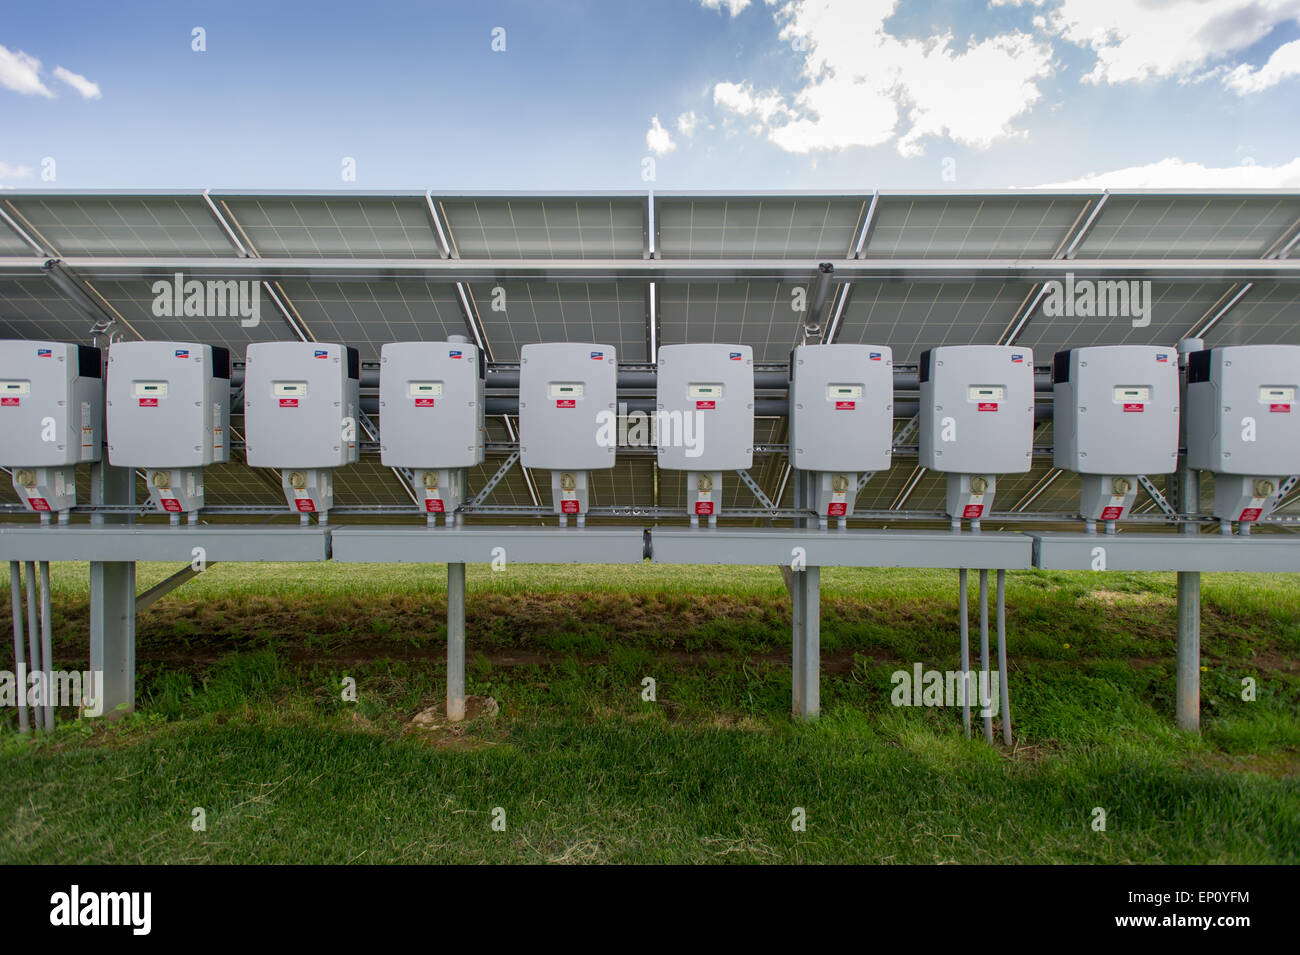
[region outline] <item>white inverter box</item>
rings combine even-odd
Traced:
[[[381,347],[379,396],[382,463],[387,466],[426,469],[468,468],[483,463],[485,454],[484,416],[485,356],[475,345],[463,342],[419,342],[386,343]]]

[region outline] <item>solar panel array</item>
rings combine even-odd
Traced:
[[[457,333],[483,343],[494,363],[514,362],[529,342],[573,340],[613,345],[621,363],[652,363],[652,346],[685,342],[733,342],[753,346],[756,363],[782,363],[801,340],[820,261],[1060,260],[1063,275],[1072,261],[1270,259],[1289,257],[1300,234],[1300,192],[1010,192],[931,194],[892,192],[761,194],[691,193],[458,194],[433,192],[277,193],[202,191],[87,193],[5,191],[0,201],[0,336],[88,342],[92,321],[113,319],[113,334],[129,339],[175,339],[226,345],[239,358],[249,342],[303,339],[351,344],[370,363],[388,341],[440,340]],[[949,280],[917,274],[834,284],[818,331],[823,340],[891,345],[897,364],[914,364],[927,347],[963,343],[1017,343],[1032,349],[1040,367],[1063,347],[1103,344],[1163,344],[1200,333],[1208,344],[1300,344],[1300,285],[1283,281],[1236,282],[1208,275],[1199,280],[1152,279],[1150,324],[1123,318],[1064,318],[1045,315],[1040,286],[1026,279]],[[153,275],[89,276],[65,267],[74,291],[41,272],[46,259],[93,261],[166,260],[189,279],[209,276],[216,258],[305,262],[306,271],[265,281],[257,325],[232,318],[156,315]],[[684,506],[684,477],[657,469],[652,453],[626,453],[613,470],[593,473],[593,504]],[[859,497],[859,510],[935,512],[942,508],[944,480],[901,452],[889,473],[875,475]],[[607,270],[608,262],[650,259],[667,262],[778,261],[808,263],[806,281],[757,275],[650,283]],[[1006,476],[998,489],[998,511],[1069,512],[1077,507],[1077,480],[1040,455],[1029,474]],[[501,264],[502,279],[465,281],[393,274],[354,281],[326,264],[348,259],[395,263],[460,259]],[[409,504],[412,499],[401,475],[369,456],[336,476],[336,505]],[[236,461],[208,471],[208,501],[211,506],[280,504],[279,480]],[[539,504],[549,498],[549,479],[514,468],[485,503],[512,506]],[[751,473],[771,499],[791,507],[793,490],[783,454],[758,456]],[[508,452],[518,421],[495,415],[489,421],[490,459],[470,476],[473,494],[491,477]],[[509,275],[512,264],[581,259],[592,271],[579,282]],[[759,418],[755,441],[779,446],[787,439],[784,419]],[[743,484],[728,480],[723,507],[748,509],[757,503]],[[1051,446],[1051,421],[1041,421],[1034,443]],[[0,482],[0,500],[15,501],[9,482]],[[1299,494],[1284,509],[1300,513]],[[1137,510],[1156,506],[1142,495]]]

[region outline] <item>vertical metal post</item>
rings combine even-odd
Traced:
[[[135,704],[135,562],[90,562],[90,659],[92,708],[102,716],[114,719],[132,712]],[[130,469],[112,467],[102,462],[91,466],[91,504],[133,504],[135,495],[134,476]],[[130,518],[97,514],[92,516],[92,523],[129,522]]]
[[[43,719],[40,707],[44,705],[44,668],[42,664],[41,645],[39,637],[38,614],[38,601],[36,591],[36,563],[28,560],[25,564],[25,578],[28,646],[32,672],[37,674],[37,691],[39,702],[33,700],[33,716],[34,724],[37,729],[43,728]]]
[[[1199,733],[1200,659],[1200,572],[1177,572],[1176,724],[1182,729]],[[1199,513],[1199,472],[1189,467],[1185,453],[1179,460],[1176,477],[1178,512],[1188,515]],[[1179,342],[1179,352],[1185,367],[1187,354],[1201,347],[1200,340],[1190,339]],[[1186,523],[1179,528],[1183,534],[1199,534],[1198,525]],[[1182,417],[1182,445],[1186,447],[1186,413]],[[1180,407],[1186,408],[1185,374]]]
[[[983,721],[986,743],[993,744],[992,718],[991,711],[984,701],[991,701],[991,678],[989,662],[990,654],[989,634],[988,579],[988,569],[981,569],[979,580],[980,626],[980,664],[981,668],[980,685],[980,698],[981,706],[984,711]]]
[[[791,573],[792,627],[792,712],[797,717],[814,720],[820,713],[820,567],[807,567]],[[808,507],[812,487],[801,470],[793,471],[793,503],[796,508]],[[795,518],[792,525],[802,529],[807,526],[807,519]]]
[[[806,666],[805,656],[806,632],[806,613],[804,603],[806,595],[805,570],[792,571],[791,603],[792,607],[792,713],[797,717],[804,713],[806,704],[804,693]]]
[[[968,574],[966,568],[960,568],[959,573],[959,612],[961,687],[964,732],[968,739],[971,735],[969,680],[970,667],[969,652]]]
[[[1177,637],[1176,688],[1177,704],[1176,709],[1177,725],[1185,730],[1199,733],[1200,638],[1200,572],[1178,572],[1177,577]]]
[[[447,619],[447,716],[450,721],[463,721],[465,713],[466,590],[466,568],[464,563],[448,563]]]
[[[804,488],[805,484],[804,473],[801,469],[793,469],[791,477],[792,489],[792,504],[796,509],[804,507]],[[795,517],[792,522],[794,528],[802,528],[806,526],[805,518]]]
[[[997,643],[999,674],[999,693],[1002,718],[1002,734],[1004,743],[1008,746],[1012,745],[1011,712],[1009,698],[1009,677],[1007,667],[1005,589],[1006,571],[999,569],[996,576],[996,609]]]
[[[805,716],[810,719],[818,718],[820,711],[820,567],[808,567],[806,575],[807,592],[804,609],[807,616],[805,631],[805,644],[804,659],[806,671],[805,696]]]
[[[20,565],[18,561],[10,561],[11,574],[10,591],[12,610],[14,651],[15,655],[15,672],[19,728],[20,732],[26,733],[30,731],[27,706],[27,689],[26,654],[24,644],[24,635],[22,603],[22,585]]]
[[[820,713],[820,567],[809,567],[795,575],[795,611],[798,615],[795,620],[794,633],[794,714],[805,719],[815,719]]]
[[[52,649],[52,613],[49,563],[44,561],[39,564],[40,614],[42,659],[45,672],[43,703],[43,728],[48,731],[54,730],[53,672]]]

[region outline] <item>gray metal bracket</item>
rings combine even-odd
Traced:
[[[1136,476],[1140,484],[1146,491],[1162,512],[1168,516],[1173,517],[1177,517],[1179,512],[1172,506],[1159,489],[1157,489],[1147,476],[1141,474]]]
[[[520,452],[516,449],[510,454],[480,491],[469,503],[469,507],[480,507],[487,498],[520,458]]]
[[[775,510],[776,507],[746,469],[737,469],[736,473],[750,490],[763,508],[769,510]]]

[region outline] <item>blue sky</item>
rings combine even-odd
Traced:
[[[887,0],[665,0],[651,3],[545,2],[232,3],[54,3],[11,7],[0,27],[0,185],[10,188],[210,187],[360,189],[994,188],[1043,185],[1300,187],[1300,0],[980,0],[904,4]],[[342,178],[344,157],[355,159],[356,180]],[[206,51],[191,49],[196,26],[204,30]],[[495,29],[503,28],[505,50],[493,50]]]

